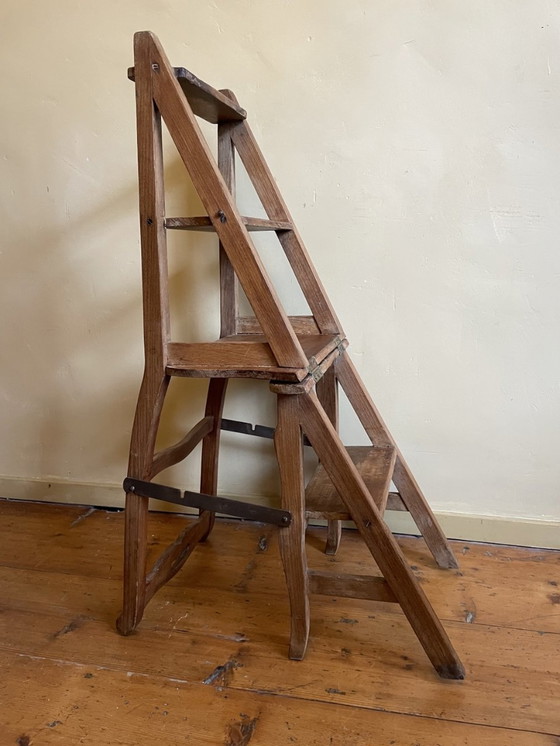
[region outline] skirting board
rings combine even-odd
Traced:
[[[554,549],[560,549],[560,522],[510,516],[498,516],[443,512],[436,512],[436,516],[448,538],[470,541]],[[124,494],[120,485],[62,481],[27,480],[9,477],[0,477],[0,497],[22,500],[40,501],[116,508],[124,506]],[[386,522],[394,533],[419,534],[409,514],[405,512],[390,511],[386,513]],[[227,495],[233,498],[255,503],[267,504],[267,499],[254,496]],[[174,506],[152,501],[152,509],[178,512]]]

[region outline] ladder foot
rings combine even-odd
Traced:
[[[341,538],[342,524],[340,520],[328,520],[327,538],[324,553],[331,556],[335,556],[340,546]]]
[[[208,527],[205,533],[201,537],[199,541],[201,543],[205,543],[209,537],[212,531],[215,524],[215,513],[211,513],[208,519]],[[200,511],[199,516],[202,516],[203,511]]]
[[[292,660],[302,660],[305,656],[309,638],[310,628],[310,619],[307,589],[305,589],[305,595],[304,606],[302,615],[292,616],[291,623],[291,629],[289,649],[289,658]]]
[[[115,625],[118,632],[123,636],[128,636],[134,632],[140,620],[131,622],[125,620],[125,616],[123,612],[117,619]]]
[[[435,667],[436,671],[440,677],[444,679],[459,680],[465,680],[465,671],[463,665],[459,662],[454,662],[450,664],[437,666]]]
[[[289,650],[289,659],[294,660],[302,660],[304,659],[307,647],[307,639],[303,644],[299,643],[297,644],[291,643]]]
[[[127,636],[133,631],[129,627],[125,625],[121,615],[119,616],[116,621],[116,625],[115,625],[118,632],[123,636]]]
[[[459,565],[457,560],[455,556],[450,547],[447,547],[442,549],[436,554],[435,558],[437,565],[442,569],[459,569]]]

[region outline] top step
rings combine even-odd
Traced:
[[[247,112],[222,93],[200,79],[183,67],[174,67],[173,70],[192,109],[194,114],[214,124],[232,121],[241,121],[246,119]],[[132,66],[127,72],[128,78],[133,81],[135,80],[135,70]]]

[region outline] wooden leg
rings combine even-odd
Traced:
[[[338,432],[338,386],[334,366],[331,366],[317,383],[316,387],[317,395],[322,405],[324,410],[335,428]],[[342,522],[339,520],[328,519],[328,524],[326,545],[324,550],[327,555],[335,555],[338,550],[340,544],[342,531]]]
[[[315,392],[299,396],[302,427],[336,488],[346,505],[364,540],[438,674],[443,678],[464,679],[464,669],[444,629],[412,572],[392,534],[384,522],[362,479],[347,453],[335,429],[323,410]]]
[[[353,364],[347,354],[343,354],[336,362],[336,375],[373,445],[393,445],[397,450],[397,458],[393,478],[395,484],[405,506],[410,513],[438,565],[443,568],[457,568],[458,564],[449,543],[420,488],[411,472],[372,400],[368,394]]]
[[[337,552],[340,545],[342,534],[342,520],[329,519],[327,529],[327,537],[324,552],[328,555],[335,555]]]
[[[123,591],[123,610],[117,622],[117,629],[124,635],[130,634],[141,620],[145,605],[147,538],[148,499],[129,492],[126,497],[125,515],[124,566]],[[129,460],[128,476],[137,479],[149,479],[154,453],[156,435],[164,399],[169,383],[169,376],[151,376],[145,373],[140,391],[133,428]]]
[[[288,590],[291,612],[291,629],[289,658],[301,660],[305,654],[309,635],[310,621],[307,564],[305,549],[305,530],[306,526],[303,472],[303,448],[299,409],[299,395],[280,395],[278,397],[278,416],[275,437],[275,445],[280,472],[282,508],[291,512],[292,520],[290,527],[280,529],[280,549]]]
[[[208,393],[206,403],[205,416],[211,416],[215,419],[212,431],[203,439],[202,446],[200,491],[205,494],[212,495],[217,495],[218,464],[222,414],[228,380],[227,378],[216,378],[209,381]],[[216,514],[204,510],[201,515],[208,512],[208,528],[201,538],[201,541],[205,541],[213,529]]]

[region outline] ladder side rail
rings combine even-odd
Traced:
[[[169,340],[169,311],[168,288],[167,245],[164,223],[165,205],[161,116],[154,104],[151,74],[151,60],[147,49],[142,45],[135,44],[136,100],[140,235],[141,241],[142,285],[145,360],[146,368],[160,372],[165,370],[166,346]]]

